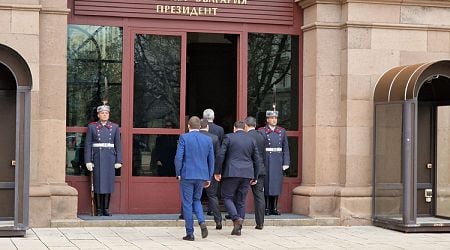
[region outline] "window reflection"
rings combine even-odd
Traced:
[[[133,138],[133,176],[152,176],[171,177],[175,177],[175,167],[174,162],[178,141],[179,135],[167,134],[162,134],[158,135],[135,135]],[[173,123],[166,123],[166,126],[173,126]]]
[[[251,33],[248,38],[248,114],[257,118],[259,126],[263,126],[265,122],[265,111],[273,108],[273,102],[276,102],[276,108],[279,112],[278,124],[288,130],[298,130],[298,117],[299,91],[298,58],[299,52],[297,36],[273,34],[269,34]]]
[[[284,176],[289,177],[297,177],[298,175],[298,138],[296,137],[288,137],[288,141],[290,154],[290,165],[288,169],[284,171]]]
[[[179,127],[180,103],[180,86],[181,64],[181,38],[176,36],[150,35],[139,34],[135,36],[134,53],[134,114],[133,119],[134,127],[139,128],[148,128],[163,127],[166,120],[172,120],[176,127]]]
[[[67,126],[85,126],[91,121],[97,120],[95,108],[100,104],[103,99],[107,98],[112,108],[111,119],[120,125],[121,103],[122,53],[122,29],[117,27],[82,25],[68,25],[68,49],[67,89]],[[108,91],[104,91],[107,87]]]
[[[86,168],[84,161],[84,149],[85,133],[67,133],[66,136],[66,175],[89,175],[89,171]]]

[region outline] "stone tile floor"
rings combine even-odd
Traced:
[[[29,249],[33,250],[48,249],[154,249],[297,249],[418,249],[450,249],[450,234],[444,233],[414,233],[408,234],[371,226],[354,226],[350,227],[334,226],[267,226],[262,230],[256,230],[251,226],[244,226],[241,237],[229,235],[233,227],[227,225],[221,230],[215,230],[214,227],[209,227],[209,236],[205,239],[201,239],[199,227],[197,225],[195,234],[196,240],[190,243],[181,239],[185,232],[184,227],[83,227],[61,228],[37,228],[29,229],[25,237],[21,238],[0,238],[0,249]]]

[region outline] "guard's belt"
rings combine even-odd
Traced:
[[[272,147],[270,148],[269,148],[264,149],[268,152],[282,152],[282,148],[280,147]]]
[[[96,147],[101,147],[114,148],[114,144],[110,143],[93,143],[93,145],[91,146]]]

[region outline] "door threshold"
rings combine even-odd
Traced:
[[[375,219],[373,223],[375,226],[379,226],[385,228],[403,232],[408,233],[415,233],[438,232],[450,232],[450,219],[445,219],[429,216],[431,217],[416,217],[416,224],[409,224],[411,225],[402,224],[402,220],[396,221],[391,221],[379,219]]]

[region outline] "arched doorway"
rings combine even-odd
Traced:
[[[374,94],[375,109],[374,148],[374,175],[373,214],[374,224],[380,226],[407,232],[444,231],[450,231],[450,153],[450,97],[450,60],[424,64],[420,64],[396,67],[386,72],[377,83]]]
[[[2,139],[0,143],[0,198],[2,202],[0,205],[0,236],[24,236],[28,225],[28,214],[29,178],[30,144],[29,126],[30,122],[30,105],[31,73],[29,68],[25,61],[17,52],[10,48],[0,44],[0,118],[2,121],[0,128],[0,136]]]

